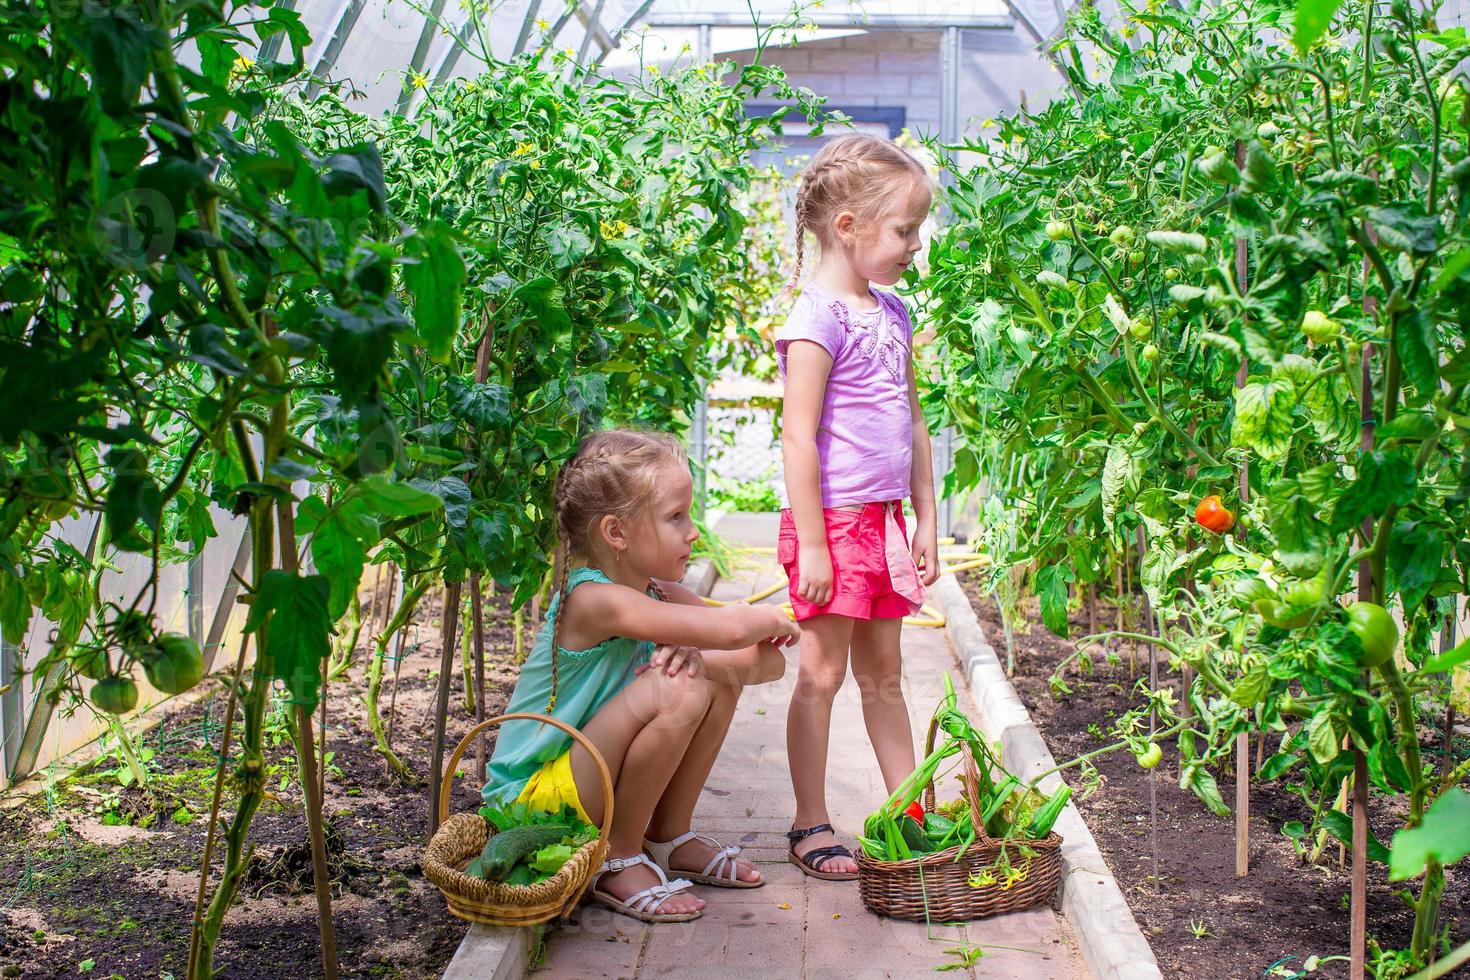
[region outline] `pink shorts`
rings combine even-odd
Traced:
[[[782,510],[776,557],[790,578],[789,595],[797,622],[821,615],[835,614],[863,620],[905,617],[917,612],[922,602],[923,589],[909,549],[901,502],[867,503],[860,509],[824,508],[824,516],[828,548],[833,568],[833,594],[827,605],[817,606],[799,596],[798,538],[790,509]],[[911,596],[917,589],[918,601],[901,594],[895,588],[895,578],[907,582]],[[898,541],[887,540],[896,531]]]

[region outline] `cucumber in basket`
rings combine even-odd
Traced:
[[[479,856],[464,870],[467,875],[482,877],[489,882],[504,882],[518,863],[538,850],[557,843],[572,833],[572,827],[561,824],[513,826],[490,837]]]

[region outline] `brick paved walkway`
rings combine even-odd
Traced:
[[[829,882],[808,878],[786,861],[785,829],[789,828],[794,804],[785,755],[785,715],[796,673],[795,652],[783,680],[746,691],[694,819],[694,828],[745,848],[744,856],[760,864],[767,886],[747,891],[695,886],[708,905],[702,918],[691,923],[648,926],[599,906],[583,906],[575,919],[550,933],[537,980],[672,977],[831,980],[933,976],[934,967],[959,960],[945,950],[971,943],[985,948],[972,969],[948,975],[1021,980],[1082,980],[1088,976],[1067,923],[1047,907],[952,927],[904,922],[877,917],[861,907],[856,882]],[[834,824],[849,847],[866,816],[886,795],[864,728],[856,687],[849,679],[835,704],[827,794]],[[916,739],[921,739],[941,692],[941,672],[948,670],[962,683],[943,630],[909,627],[904,632],[907,695]],[[775,560],[767,554],[748,556],[734,576],[717,584],[714,597],[733,600],[775,582]],[[747,544],[773,544],[775,526],[748,520],[720,525],[726,535],[738,534]]]

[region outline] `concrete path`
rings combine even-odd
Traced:
[[[962,968],[948,975],[1021,980],[1084,980],[1088,975],[1068,925],[1048,907],[950,927],[885,919],[862,908],[856,882],[829,882],[808,878],[786,860],[785,830],[790,826],[793,802],[785,751],[785,716],[796,674],[795,651],[782,681],[746,690],[695,817],[694,828],[745,848],[744,856],[760,864],[767,886],[749,891],[695,886],[708,905],[702,918],[691,923],[648,926],[599,906],[582,906],[574,920],[552,931],[536,978],[640,978],[672,977],[831,980],[933,976],[935,967],[962,962],[955,948],[978,945],[984,952],[968,971]],[[887,796],[867,737],[856,687],[849,678],[835,705],[827,793],[834,825],[849,847],[867,814]],[[941,630],[909,627],[904,630],[905,688],[916,740],[921,740],[941,692],[941,674],[948,669],[959,685],[964,677]],[[734,576],[718,583],[714,597],[734,600],[778,581],[779,571],[771,554],[744,555]],[[775,523],[741,515],[720,524],[721,533],[736,544],[774,545]],[[941,800],[953,795],[953,787],[940,787]],[[784,590],[768,601],[784,601]]]

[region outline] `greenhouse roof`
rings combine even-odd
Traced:
[[[367,96],[367,110],[409,105],[414,88],[402,84],[403,77],[416,74],[433,83],[477,73],[484,49],[500,60],[539,46],[562,50],[582,64],[604,64],[612,70],[646,62],[670,61],[684,54],[713,56],[757,47],[759,33],[770,44],[790,45],[877,30],[1012,29],[1014,6],[1007,0],[829,0],[794,14],[791,3],[766,0],[612,0],[560,4],[552,0],[513,0],[498,4],[475,0],[450,5],[446,0],[282,0],[298,10],[313,39],[305,58],[319,76],[349,81]]]

